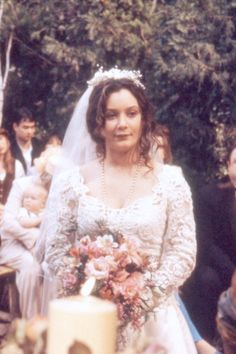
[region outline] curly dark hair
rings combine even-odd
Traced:
[[[233,136],[229,138],[226,141],[226,157],[225,155],[226,162],[230,162],[231,156],[234,149],[235,151],[236,147],[236,136]]]
[[[120,91],[122,89],[126,89],[131,92],[133,96],[137,99],[142,116],[143,124],[139,145],[140,155],[144,160],[147,165],[151,157],[149,153],[152,145],[152,137],[151,133],[154,116],[153,108],[146,95],[143,88],[135,84],[132,80],[123,78],[125,79],[109,79],[103,81],[94,87],[89,100],[89,104],[86,117],[88,130],[92,138],[97,145],[97,153],[98,157],[104,157],[105,153],[105,143],[101,131],[105,124],[106,107],[108,99],[112,93]]]
[[[171,143],[170,132],[169,128],[165,125],[161,124],[157,122],[154,122],[152,129],[153,140],[155,141],[157,146],[157,150],[161,148],[164,152],[164,157],[163,162],[166,164],[172,164],[173,162],[173,156],[171,148]]]
[[[9,147],[5,154],[3,159],[4,167],[5,168],[7,173],[11,175],[14,175],[14,164],[15,160],[12,155],[10,147],[10,139],[9,134],[7,130],[3,128],[0,128],[0,136],[4,136],[8,142],[9,143]]]

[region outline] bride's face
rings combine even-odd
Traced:
[[[129,151],[137,146],[140,139],[142,128],[142,117],[139,105],[137,100],[133,94],[129,90],[125,89],[121,89],[120,91],[115,92],[110,95],[107,101],[105,116],[105,123],[104,127],[101,132],[105,140],[105,145],[106,149],[123,152]]]

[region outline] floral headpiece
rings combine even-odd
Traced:
[[[116,67],[106,71],[103,71],[103,67],[100,67],[98,71],[97,71],[92,79],[87,82],[89,86],[95,86],[101,82],[110,79],[128,79],[133,81],[135,85],[141,87],[145,90],[145,86],[141,83],[140,79],[142,78],[142,74],[138,71],[125,70],[121,70]]]

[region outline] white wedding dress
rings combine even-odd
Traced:
[[[65,253],[77,237],[88,235],[94,236],[99,233],[98,222],[105,221],[111,231],[119,230],[126,236],[136,237],[142,250],[155,259],[155,279],[157,286],[164,290],[163,295],[157,294],[157,306],[144,327],[157,343],[161,344],[165,349],[167,354],[197,354],[196,349],[187,325],[176,301],[175,294],[178,289],[190,275],[194,267],[196,250],[195,235],[195,226],[193,217],[191,193],[179,167],[163,165],[156,178],[156,182],[151,193],[135,200],[125,207],[120,209],[109,208],[100,200],[90,195],[90,191],[86,185],[78,167],[59,175],[53,185],[47,215],[47,237],[45,247],[46,251],[43,266],[45,273],[44,296],[43,303],[44,311],[49,299],[57,296],[57,292],[55,280],[55,275],[65,260]],[[126,336],[132,341],[131,332]]]

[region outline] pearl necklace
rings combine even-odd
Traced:
[[[141,160],[140,158],[138,162],[136,165],[135,172],[131,179],[131,182],[128,190],[127,195],[125,202],[122,207],[129,204],[131,201],[134,195],[135,189],[137,182],[138,177],[141,167]],[[102,198],[105,204],[107,204],[106,203],[108,199],[106,186],[105,179],[105,167],[104,158],[101,162],[101,176],[102,194]]]

